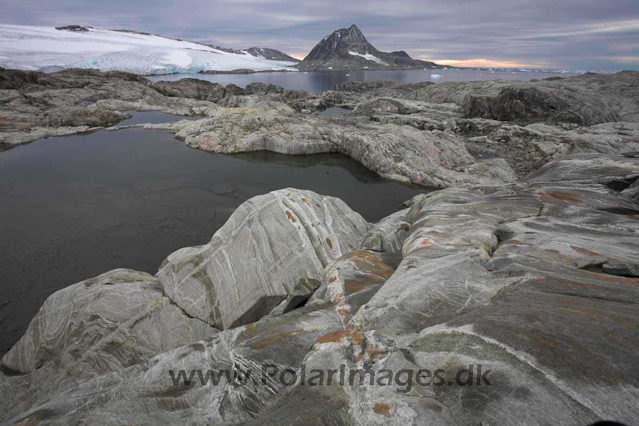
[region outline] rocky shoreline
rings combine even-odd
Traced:
[[[432,84],[348,83],[317,95],[258,83],[242,88],[189,79],[155,84],[131,74],[73,70],[50,74],[0,70],[0,144],[15,145],[46,137],[115,127],[127,110],[158,111],[204,119],[140,126],[170,131],[191,147],[225,154],[263,150],[295,155],[329,152],[345,153],[385,178],[442,189],[407,200],[405,207],[374,225],[367,222],[342,200],[299,189],[287,188],[245,201],[206,245],[181,249],[167,257],[154,275],[119,268],[56,292],[44,304],[22,338],[0,361],[0,424],[443,424],[587,424],[603,419],[632,423],[639,415],[639,374],[635,367],[639,343],[639,71],[528,82],[500,81]],[[444,370],[444,386],[425,385],[412,375],[409,383],[335,383],[316,386],[287,383],[280,374],[263,375],[265,364],[289,371],[346,369],[366,372]],[[216,384],[174,382],[169,371],[233,371]],[[491,371],[491,386],[465,386],[455,381],[455,372],[476,364]],[[317,112],[336,106],[350,110],[346,114],[323,118]]]

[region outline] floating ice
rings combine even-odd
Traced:
[[[443,76],[439,74],[431,74],[430,78],[436,80],[443,78]]]

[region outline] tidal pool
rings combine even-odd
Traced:
[[[188,148],[167,132],[133,128],[41,140],[0,153],[0,255],[3,264],[0,279],[0,354],[6,352],[22,334],[45,299],[56,290],[115,268],[129,268],[155,273],[163,259],[177,248],[205,244],[242,202],[254,196],[285,187],[303,188],[340,198],[372,223],[402,208],[402,202],[426,190],[385,180],[348,157],[339,155],[288,156],[265,152],[235,155],[217,155]],[[137,122],[162,121],[159,112],[132,119]]]

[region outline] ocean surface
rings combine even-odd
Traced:
[[[402,83],[410,83],[426,81],[431,81],[435,83],[500,79],[529,81],[535,79],[542,79],[552,77],[570,77],[578,74],[550,72],[495,71],[485,70],[451,69],[441,69],[437,70],[387,70],[335,71],[311,72],[265,72],[249,74],[219,74],[215,75],[201,74],[177,74],[146,77],[152,81],[173,81],[185,78],[195,78],[225,85],[230,83],[243,87],[254,82],[270,83],[294,90],[304,90],[315,93],[331,89],[336,85],[350,81],[371,81],[384,80]]]
[[[7,351],[23,333],[45,299],[56,290],[115,268],[130,268],[155,274],[164,258],[179,248],[207,243],[216,231],[242,202],[256,195],[287,187],[307,189],[341,198],[369,221],[375,221],[402,208],[402,202],[426,190],[385,180],[348,157],[339,155],[289,156],[265,152],[235,155],[218,155],[189,148],[166,132],[132,128],[42,140],[0,152],[0,206],[2,275],[0,281],[0,355]],[[134,117],[119,124],[174,121],[182,118],[155,112],[133,113]]]

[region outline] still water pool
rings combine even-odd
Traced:
[[[376,221],[402,207],[402,202],[424,190],[384,180],[347,156],[334,155],[288,156],[264,152],[230,156],[213,154],[188,148],[167,132],[133,128],[42,140],[0,153],[0,206],[2,275],[0,281],[0,355],[8,350],[22,334],[46,297],[56,290],[115,268],[130,268],[154,273],[167,255],[179,248],[207,243],[215,232],[242,202],[256,195],[286,187],[302,188],[341,198],[370,221]],[[134,118],[121,124],[182,119],[157,113],[135,113]]]

